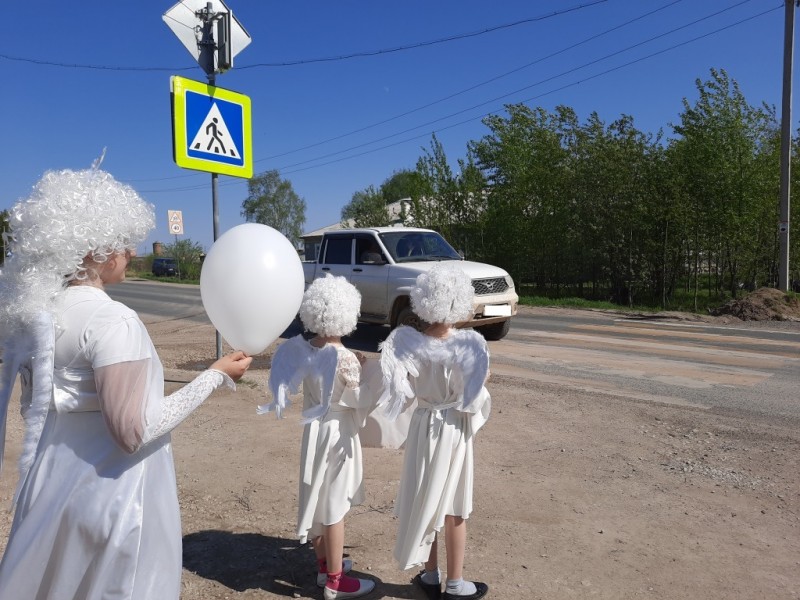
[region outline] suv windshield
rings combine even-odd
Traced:
[[[381,239],[396,263],[420,261],[462,260],[460,256],[439,233],[427,231],[404,231],[402,232],[386,232],[379,234]]]

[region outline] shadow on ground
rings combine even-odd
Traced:
[[[323,595],[315,583],[317,570],[314,554],[309,545],[302,545],[297,541],[251,533],[239,533],[217,530],[204,530],[183,536],[183,567],[200,577],[215,581],[233,590],[240,592],[252,589],[260,589],[279,596],[319,598]],[[365,598],[371,600],[382,598],[414,599],[422,597],[413,585],[384,584],[381,580],[353,569],[352,576],[374,579],[377,588]]]

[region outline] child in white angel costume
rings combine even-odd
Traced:
[[[165,397],[162,366],[145,327],[134,311],[108,297],[104,286],[123,281],[130,257],[155,223],[152,208],[132,189],[95,167],[82,171],[48,171],[28,199],[18,202],[10,211],[11,235],[6,237],[10,252],[0,272],[0,341],[3,361],[0,382],[0,465],[2,461],[8,405],[18,373],[21,380],[21,408],[25,429],[11,533],[0,565],[0,597],[11,599],[73,599],[178,600],[182,568],[181,525],[169,432],[218,387],[241,377],[252,360],[240,352],[223,357],[179,391]]]
[[[272,357],[269,385],[274,402],[259,407],[258,413],[275,412],[279,418],[289,404],[288,393],[297,393],[301,381],[303,385],[303,418],[304,428],[301,451],[297,534],[302,544],[311,539],[319,566],[316,585],[323,587],[325,600],[359,597],[369,593],[375,586],[374,581],[347,576],[353,562],[343,558],[344,538],[344,518],[351,507],[363,503],[364,497],[361,446],[358,433],[367,415],[358,391],[363,355],[353,353],[342,345],[341,338],[355,330],[360,308],[360,292],[344,278],[329,275],[313,282],[305,292],[299,314],[305,329],[316,335],[307,342],[301,334],[283,343]]]
[[[473,439],[490,414],[490,396],[484,385],[489,373],[489,352],[484,338],[472,329],[456,329],[453,325],[472,316],[473,289],[470,278],[458,267],[442,263],[418,276],[410,295],[413,310],[427,325],[422,333],[410,327],[397,327],[382,344],[381,364],[385,389],[378,405],[386,404],[389,418],[397,416],[411,399],[416,399],[417,407],[412,415],[405,446],[403,471],[395,507],[399,525],[394,555],[403,570],[424,564],[424,569],[413,579],[430,597],[450,600],[479,599],[487,593],[489,587],[485,583],[465,581],[462,576],[466,538],[466,520],[473,510]],[[438,534],[444,527],[447,562],[447,578],[444,594],[441,590],[441,573],[438,566]]]

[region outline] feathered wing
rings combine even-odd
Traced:
[[[385,405],[386,416],[390,420],[396,419],[409,398],[413,397],[413,390],[407,377],[418,377],[419,371],[418,360],[443,365],[454,370],[463,389],[458,391],[461,396],[459,408],[468,412],[471,404],[481,395],[489,370],[489,352],[484,338],[473,330],[456,330],[448,338],[441,340],[430,338],[409,327],[399,327],[393,331],[381,345],[381,366],[383,374],[384,390],[378,402],[379,406]]]
[[[22,405],[21,410],[25,425],[25,430],[22,453],[19,459],[19,480],[13,502],[16,502],[33,461],[53,394],[54,345],[55,341],[54,325],[51,316],[42,312],[28,327],[7,343],[4,349],[2,376],[0,383],[0,469],[3,462],[7,410],[16,376],[19,372],[23,377],[24,390],[21,398]]]
[[[419,374],[418,358],[426,344],[423,334],[410,327],[401,326],[392,331],[379,348],[381,352],[381,368],[383,376],[383,391],[376,405],[384,406],[387,419],[394,421],[398,416],[409,398],[413,397],[414,393],[408,379],[409,375],[416,378]]]
[[[337,349],[333,346],[329,345],[319,349],[314,349],[314,355],[311,362],[311,374],[315,383],[321,384],[322,391],[320,404],[305,409],[302,413],[301,423],[306,424],[325,416],[330,408],[330,403],[337,371],[338,357]]]
[[[270,403],[258,406],[257,413],[262,414],[274,411],[278,418],[282,418],[284,410],[290,406],[289,394],[298,394],[300,384],[308,377],[319,382],[322,388],[322,404],[303,412],[304,421],[310,421],[327,413],[330,403],[336,371],[337,355],[335,347],[329,346],[318,349],[311,346],[302,336],[298,335],[283,343],[276,351],[272,359],[269,381],[269,387],[274,400]]]
[[[489,352],[485,339],[478,333],[473,330],[459,330],[444,341],[443,347],[450,361],[450,365],[459,370],[463,379],[463,387],[461,409],[469,412],[469,407],[481,394],[489,372]]]
[[[257,414],[263,414],[274,411],[279,419],[283,417],[283,411],[292,404],[287,395],[297,393],[300,385],[306,373],[310,359],[311,348],[307,341],[303,339],[302,335],[297,335],[279,346],[272,358],[268,385],[273,397],[273,401],[267,404],[259,405],[257,409]]]
[[[0,374],[0,472],[2,472],[4,454],[8,405],[16,377],[22,363],[22,357],[24,354],[17,344],[5,346],[3,354],[2,372]]]

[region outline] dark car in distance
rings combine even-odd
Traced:
[[[159,258],[154,258],[152,266],[152,274],[155,276],[175,276],[177,273],[177,263],[174,258],[158,257]]]

